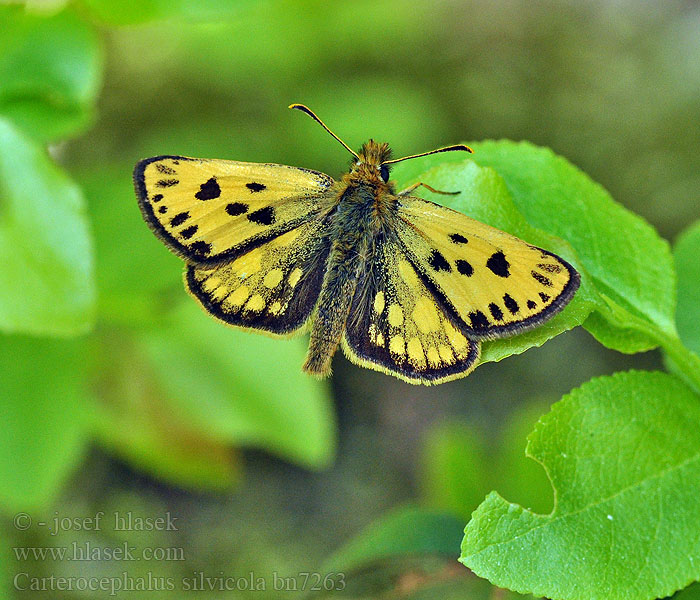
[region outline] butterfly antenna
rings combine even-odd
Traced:
[[[402,158],[385,161],[381,164],[385,165],[397,163],[406,160],[438,153],[452,151],[466,151],[473,154],[473,150],[469,147],[465,145],[460,144],[441,148],[431,151],[414,155],[407,156]]]
[[[347,150],[359,160],[359,156],[346,144],[323,123],[309,108],[304,105],[300,104],[292,104],[287,108],[293,109],[297,109],[307,114],[317,122],[334,138]]]

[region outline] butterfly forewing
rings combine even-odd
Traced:
[[[574,294],[579,284],[579,275],[567,262],[555,255],[450,209],[419,198],[407,197],[400,200],[396,232],[405,250],[426,284],[450,313],[465,324],[465,335],[476,339],[499,337],[517,333],[540,323],[562,309]]]
[[[318,298],[330,245],[326,232],[326,223],[320,219],[314,219],[254,249],[227,263],[213,266],[190,265],[187,269],[185,279],[189,291],[202,306],[215,317],[231,325],[259,329],[276,335],[290,335],[294,333],[301,333],[315,306]]]
[[[350,359],[358,364],[386,372],[412,383],[434,384],[464,376],[475,367],[479,356],[479,343],[470,340],[460,332],[410,262],[399,241],[390,231],[377,239],[367,275],[359,281],[346,326],[343,348]]]
[[[328,207],[332,195],[329,191],[335,183],[331,177],[315,171],[275,164],[262,164],[210,159],[196,159],[177,156],[161,156],[143,160],[136,165],[134,176],[139,203],[144,216],[156,234],[174,251],[190,261],[202,264],[215,264],[236,258],[252,248],[291,230]]]

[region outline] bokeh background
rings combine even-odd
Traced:
[[[388,141],[400,156],[462,141],[508,138],[552,147],[606,187],[617,201],[646,218],[670,241],[699,214],[700,8],[696,2],[620,0],[554,1],[299,1],[151,0],[140,2],[84,0],[16,3],[0,7],[0,240],[4,255],[2,310],[12,317],[0,321],[0,392],[5,422],[0,433],[0,505],[4,512],[2,574],[6,598],[109,598],[109,591],[17,591],[14,576],[70,576],[174,578],[175,590],[131,592],[131,596],[172,598],[281,597],[272,587],[273,574],[297,579],[300,572],[323,573],[332,556],[373,522],[409,504],[440,510],[455,519],[454,552],[431,567],[404,558],[371,562],[354,574],[366,593],[376,598],[504,597],[457,565],[461,527],[489,489],[542,512],[552,508],[551,489],[541,468],[524,458],[525,436],[553,401],[589,378],[627,368],[659,368],[658,353],[625,356],[606,350],[580,328],[503,362],[482,365],[466,379],[432,388],[418,387],[351,365],[338,353],[332,380],[318,384],[299,373],[306,340],[278,341],[226,329],[205,317],[181,288],[182,267],[141,221],[130,178],[135,161],[152,155],[177,154],[306,166],[338,176],[349,161],[345,151],[309,119],[286,109],[291,102],[306,103],[353,148],[370,137]],[[14,548],[73,545],[100,547],[176,548],[175,560],[134,561],[19,558]],[[183,591],[182,577],[250,577],[265,579],[267,591]],[[177,519],[177,531],[113,531],[114,513],[152,519],[169,514]],[[101,511],[106,515],[101,531],[50,530],[53,517],[88,517]],[[22,192],[33,196],[20,220],[6,206],[19,206]],[[19,512],[31,516],[31,528],[12,521]],[[23,301],[25,284],[37,300]],[[447,489],[442,474],[459,483]],[[45,271],[45,288],[33,281]]]

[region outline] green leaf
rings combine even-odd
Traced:
[[[697,354],[700,354],[700,220],[683,232],[679,237],[674,248],[674,255],[678,279],[677,324],[680,337],[683,343]]]
[[[82,0],[82,2],[97,18],[106,23],[117,25],[125,25],[143,23],[150,21],[163,19],[183,21],[188,23],[197,22],[207,22],[218,23],[227,21],[239,15],[243,7],[251,3],[241,0],[139,0],[139,2],[123,2],[123,0]]]
[[[644,220],[615,202],[606,190],[565,159],[554,154],[551,150],[524,143],[501,142],[474,143],[474,159],[478,164],[495,168],[506,181],[518,207],[532,225],[543,228],[571,243],[586,270],[599,290],[634,315],[640,315],[666,333],[674,333],[675,286],[674,271],[668,243]],[[614,324],[625,330],[626,323],[613,319]],[[639,350],[647,350],[653,342],[648,340]],[[624,337],[624,349],[629,351],[629,337]],[[608,335],[602,340],[617,349]],[[596,328],[590,328],[591,333],[596,336]]]
[[[448,200],[440,199],[444,204],[483,222],[508,232],[528,242],[555,252],[577,266],[578,260],[575,253],[567,243],[529,225],[515,205],[503,179],[493,169],[480,167],[470,160],[455,164],[449,163],[434,168],[420,177],[440,190],[460,190],[460,194]],[[557,316],[534,330],[509,338],[486,342],[482,346],[481,362],[497,361],[513,354],[518,354],[534,346],[539,346],[560,333],[583,323],[598,303],[597,295],[584,274],[581,287],[570,304]],[[431,199],[435,200],[433,193]]]
[[[239,467],[235,451],[227,444],[212,437],[206,429],[198,429],[173,411],[165,394],[158,384],[151,364],[135,345],[130,334],[108,329],[99,339],[100,364],[95,388],[99,394],[93,410],[93,426],[100,442],[111,452],[133,465],[136,469],[147,472],[174,485],[191,489],[220,491],[229,489],[238,479]]]
[[[46,153],[13,127],[10,123],[0,118],[0,255],[7,258],[0,268],[0,330],[35,334],[70,335],[87,331],[92,326],[95,296],[91,239],[81,193],[78,187],[47,157]]]
[[[487,474],[485,470],[486,458],[481,438],[475,429],[466,424],[457,422],[444,422],[432,427],[426,437],[423,447],[422,466],[420,477],[423,500],[430,508],[446,512],[467,519],[482,500],[489,488],[486,486]]]
[[[101,54],[96,33],[83,21],[69,10],[50,16],[29,13],[21,6],[0,6],[0,28],[3,33],[0,39],[0,115],[6,116],[26,133],[40,141],[58,140],[82,131],[91,123],[94,115],[94,104],[100,85],[102,63]]]
[[[700,577],[700,542],[694,525],[700,512],[700,428],[700,403],[697,396],[674,376],[652,372],[627,372],[592,380],[563,398],[538,424],[529,439],[527,454],[545,467],[555,489],[555,504],[551,515],[536,514],[506,500],[493,491],[474,514],[465,531],[461,561],[479,575],[497,585],[521,592],[560,599],[650,600],[670,594]]]
[[[700,600],[700,584],[694,583],[677,594],[673,596],[673,600]]]
[[[275,339],[226,327],[208,316],[191,300],[187,300],[153,329],[140,334],[138,341],[141,352],[149,358],[159,384],[167,394],[171,408],[177,411],[177,416],[199,429],[208,432],[212,439],[239,445],[260,447],[307,467],[325,468],[332,459],[335,445],[335,426],[327,386],[302,373],[301,368],[306,350],[306,341]]]
[[[609,348],[613,348],[619,352],[631,354],[650,350],[658,346],[659,341],[647,333],[632,328],[619,326],[604,307],[600,312],[592,312],[584,323],[584,327],[593,334],[597,341]],[[629,315],[622,313],[620,321],[630,322]],[[642,324],[642,329],[647,329],[646,324]]]
[[[439,511],[422,509],[411,506],[405,506],[388,513],[369,526],[355,538],[338,551],[324,564],[322,571],[327,572],[356,570],[371,563],[397,557],[407,557],[421,555],[443,556],[450,558],[458,555],[461,535],[462,522],[454,516]]]
[[[566,160],[549,150],[525,142],[517,143],[504,140],[469,143],[475,151],[471,159],[479,165],[494,168],[505,181],[514,203],[529,224],[567,241],[574,248],[578,261],[575,265],[581,267],[600,297],[597,310],[601,318],[590,319],[583,325],[606,346],[626,352],[647,350],[659,344],[658,331],[667,336],[674,336],[675,281],[672,261],[668,245],[644,220],[617,204],[603,188]],[[457,169],[456,161],[463,161],[462,152],[403,162],[397,170],[398,178],[405,183],[426,177],[425,172],[430,165],[447,162]],[[434,179],[426,179],[431,185],[436,186]]]
[[[46,507],[83,456],[89,429],[86,414],[86,355],[84,342],[79,340],[41,340],[18,336],[0,336],[0,387],[3,399],[3,425],[0,429],[0,506],[7,511],[30,511]]]

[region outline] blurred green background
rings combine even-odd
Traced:
[[[461,527],[489,489],[542,512],[552,509],[551,489],[540,467],[524,458],[525,437],[541,414],[565,392],[594,376],[626,368],[656,368],[662,363],[656,352],[627,357],[604,349],[580,328],[502,363],[485,364],[464,380],[431,388],[411,386],[381,374],[352,366],[338,353],[332,380],[321,384],[300,374],[306,340],[278,341],[226,329],[204,316],[181,288],[182,262],[170,254],[141,220],[130,176],[136,160],[161,153],[302,165],[338,176],[349,160],[344,150],[308,119],[286,109],[291,102],[306,103],[353,148],[370,137],[388,141],[400,156],[466,140],[528,139],[568,158],[608,189],[616,200],[645,217],[670,241],[699,214],[700,12],[697,3],[623,0],[547,1],[325,2],[186,0],[34,2],[0,5],[0,244],[5,259],[0,275],[0,389],[5,424],[0,433],[0,506],[3,512],[1,575],[7,598],[108,598],[110,591],[16,591],[30,582],[15,575],[69,576],[174,578],[176,589],[143,593],[151,597],[183,597],[182,577],[264,577],[268,590],[248,594],[258,598],[277,598],[271,579],[321,571],[329,556],[382,515],[409,502],[441,511],[457,522],[453,560],[458,554]],[[368,567],[362,573],[389,598],[449,597],[500,597],[444,557],[438,569],[406,563]],[[73,545],[182,549],[176,560],[122,561],[19,557],[13,548]],[[153,519],[168,514],[177,519],[177,531],[113,531],[114,512]],[[53,517],[88,517],[102,511],[106,516],[101,531],[50,530]],[[240,597],[248,593],[187,590],[187,598]],[[28,529],[12,519],[21,512],[33,519]]]

